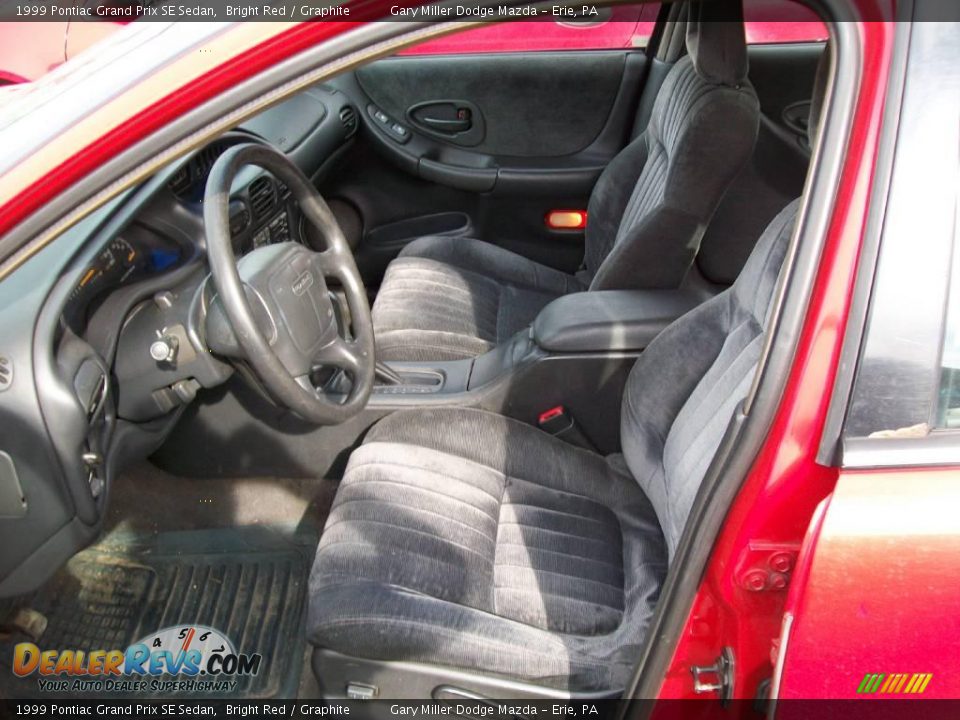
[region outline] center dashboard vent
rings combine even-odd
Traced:
[[[216,144],[212,144],[203,148],[194,159],[195,177],[206,178],[218,158],[225,148]]]
[[[229,145],[221,142],[214,142],[201,149],[185,164],[178,169],[168,182],[168,187],[178,197],[183,198],[194,192],[202,193],[203,188],[209,173],[218,158]]]
[[[276,204],[276,194],[273,182],[268,177],[262,176],[251,182],[249,193],[249,199],[255,221],[259,222],[269,216]]]
[[[339,114],[340,121],[347,130],[347,137],[351,136],[358,130],[358,118],[355,109],[351,106],[347,105],[342,108]]]

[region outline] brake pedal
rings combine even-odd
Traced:
[[[6,639],[15,634],[25,635],[33,641],[37,641],[41,638],[47,627],[48,621],[45,615],[30,608],[22,607],[11,612],[0,626],[0,639]]]

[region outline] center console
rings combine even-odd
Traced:
[[[368,406],[385,409],[446,405],[481,407],[534,424],[543,411],[560,404],[580,420],[596,449],[611,453],[618,445],[620,399],[629,370],[643,349],[668,325],[703,301],[704,295],[685,290],[628,290],[583,292],[564,296],[544,307],[531,326],[489,352],[472,359],[432,362],[388,362],[385,373],[390,379],[379,377]]]
[[[623,351],[641,351],[668,325],[701,302],[702,298],[692,292],[684,290],[615,290],[578,293],[564,296],[550,303],[538,316],[532,326],[532,335],[537,345],[545,351],[557,353]]]

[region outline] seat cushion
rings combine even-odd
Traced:
[[[589,690],[622,688],[648,625],[666,566],[665,546],[651,505],[621,463],[581,450],[520,422],[478,410],[448,408],[397,412],[376,425],[352,456],[323,534],[310,582],[309,640],[317,645],[349,655],[375,659],[417,661],[524,679],[570,689]]]
[[[480,355],[529,325],[543,307],[558,296],[585,289],[575,277],[542,265],[492,244],[468,238],[437,236],[422,238],[410,244],[389,266],[373,307],[373,318],[379,359],[405,361],[462,359]]]

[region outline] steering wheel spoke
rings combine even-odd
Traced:
[[[368,359],[364,357],[364,351],[355,343],[338,336],[333,342],[321,349],[314,359],[316,364],[324,366],[333,366],[346,371],[355,376],[361,372]]]
[[[341,275],[342,262],[342,257],[336,248],[331,248],[326,250],[315,253],[314,257],[321,272],[327,277],[335,277],[340,279]]]

